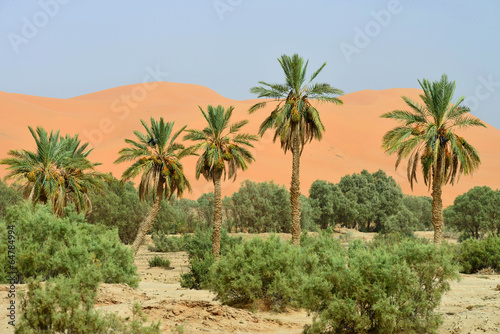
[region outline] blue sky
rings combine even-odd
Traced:
[[[464,94],[474,114],[500,129],[500,20],[500,2],[496,0],[469,1],[457,0],[386,0],[382,1],[326,0],[307,1],[287,0],[197,0],[185,1],[155,0],[142,1],[120,0],[0,0],[0,91],[64,98],[80,95],[118,86],[142,82],[152,68],[161,72],[161,80],[204,85],[229,98],[246,99],[255,97],[248,90],[260,81],[282,82],[283,75],[276,59],[283,54],[297,53],[310,60],[310,69],[315,69],[325,61],[327,65],[317,80],[330,83],[348,93],[365,89],[418,88],[418,79],[438,80],[443,72],[458,83],[455,99]]]

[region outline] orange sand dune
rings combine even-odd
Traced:
[[[234,105],[233,120],[249,119],[250,123],[243,130],[255,134],[260,124],[273,107],[272,103],[265,109],[249,115],[246,110],[258,100],[239,101],[226,98],[204,86],[164,82],[153,82],[119,87],[68,99],[57,99],[0,92],[0,108],[2,112],[2,122],[0,126],[0,158],[7,157],[7,150],[17,148],[34,149],[34,141],[26,126],[42,126],[48,129],[60,129],[62,134],[79,134],[82,140],[90,142],[94,149],[90,156],[92,160],[102,162],[101,170],[111,172],[118,177],[127,166],[113,164],[119,150],[125,146],[124,138],[133,138],[133,130],[141,130],[140,119],[164,117],[167,121],[175,121],[177,128],[186,125],[192,129],[206,126],[197,105],[205,109],[208,104]],[[405,107],[401,94],[418,100],[419,89],[389,89],[380,91],[368,90],[343,95],[344,107],[325,104],[318,106],[327,131],[321,142],[313,142],[305,148],[301,161],[301,190],[306,196],[312,182],[318,178],[337,183],[342,176],[366,169],[371,172],[381,169],[393,176],[407,194],[430,195],[423,182],[417,184],[412,193],[406,178],[406,163],[402,164],[398,170],[394,170],[395,156],[386,156],[380,147],[383,134],[397,124],[393,121],[380,118],[381,113]],[[458,184],[445,186],[443,196],[445,205],[451,204],[456,196],[477,185],[487,185],[495,189],[500,187],[500,178],[497,172],[500,168],[500,130],[488,125],[488,129],[468,129],[462,133],[480,152],[483,164],[474,176],[463,176]],[[239,172],[236,182],[227,181],[223,182],[223,195],[230,195],[238,189],[241,181],[248,179],[258,182],[272,180],[280,184],[289,185],[291,174],[291,154],[284,155],[278,143],[272,143],[272,133],[268,132],[255,146],[254,153],[256,160],[245,172]],[[185,158],[184,165],[194,190],[187,197],[195,199],[203,193],[213,190],[213,185],[203,179],[195,180],[194,173],[195,157]],[[0,166],[0,176],[6,176],[5,166]]]

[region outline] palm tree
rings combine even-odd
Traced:
[[[33,128],[28,127],[36,143],[36,151],[18,150],[11,150],[7,153],[12,157],[1,160],[0,164],[6,164],[11,171],[5,178],[15,180],[16,184],[20,182],[25,198],[35,203],[39,202],[46,203],[51,200],[54,213],[60,216],[64,215],[64,209],[68,203],[73,203],[78,212],[85,212],[87,216],[91,212],[92,206],[88,194],[91,192],[102,191],[102,181],[109,178],[108,176],[95,170],[100,163],[92,163],[87,157],[92,150],[87,150],[88,143],[81,145],[78,135],[61,137],[59,131],[47,133],[45,129],[37,127],[36,132]]]
[[[432,220],[434,228],[434,243],[441,244],[443,221],[442,202],[442,186],[448,183],[454,184],[459,178],[462,173],[466,175],[475,171],[481,162],[477,150],[462,137],[455,133],[457,129],[475,126],[487,127],[480,121],[467,113],[471,110],[462,104],[464,97],[459,98],[453,105],[452,100],[456,84],[455,82],[449,82],[447,75],[443,74],[440,81],[430,82],[426,78],[419,82],[424,94],[420,94],[423,106],[407,97],[402,97],[406,104],[410,107],[410,111],[402,110],[396,110],[384,114],[380,117],[393,119],[403,124],[385,133],[383,140],[382,147],[389,154],[397,153],[398,157],[396,163],[396,169],[402,160],[408,157],[407,176],[413,190],[413,181],[417,182],[417,169],[420,162],[425,185],[432,189]]]
[[[271,113],[260,126],[259,132],[261,136],[269,129],[275,129],[274,142],[279,137],[284,152],[291,151],[293,157],[290,193],[292,224],[292,243],[299,246],[301,233],[300,220],[300,157],[306,144],[314,139],[321,140],[325,128],[320,119],[319,111],[312,105],[312,101],[331,103],[342,105],[343,101],[333,96],[343,94],[342,90],[333,87],[326,83],[311,83],[326,65],[326,62],[312,74],[306,84],[306,71],[309,62],[295,54],[291,57],[283,55],[278,60],[285,74],[285,84],[271,84],[260,81],[261,86],[251,88],[251,93],[258,94],[258,98],[269,98],[278,103]],[[266,106],[267,100],[254,105],[249,109],[250,113]]]
[[[165,122],[161,117],[159,122],[152,118],[150,127],[145,121],[140,120],[146,132],[133,131],[138,140],[124,139],[130,146],[119,151],[119,157],[114,163],[133,161],[133,164],[124,171],[121,178],[123,182],[129,181],[141,174],[141,179],[138,190],[140,199],[143,200],[151,196],[154,200],[151,209],[140,226],[133,245],[134,252],[137,253],[146,235],[151,229],[154,220],[158,215],[163,197],[169,201],[174,193],[180,198],[186,188],[191,192],[191,186],[184,173],[180,159],[192,153],[183,146],[175,141],[186,126],[174,133],[173,130],[174,122]]]
[[[213,254],[218,258],[220,253],[220,237],[222,222],[222,213],[221,180],[222,176],[226,177],[236,179],[238,169],[244,170],[248,169],[247,164],[254,160],[253,155],[246,149],[253,146],[250,141],[258,140],[257,136],[243,133],[238,133],[242,127],[248,123],[247,119],[228,125],[234,108],[231,106],[225,110],[224,106],[220,106],[215,107],[208,105],[206,113],[201,107],[199,107],[208,124],[203,130],[185,130],[189,133],[183,139],[200,142],[192,147],[193,151],[201,150],[201,154],[196,165],[196,176],[197,180],[202,174],[207,181],[212,181],[214,185],[214,217],[212,243]]]

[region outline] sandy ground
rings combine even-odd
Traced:
[[[213,300],[214,295],[206,290],[189,290],[181,288],[179,281],[180,274],[187,271],[187,254],[183,252],[161,254],[150,252],[143,245],[136,259],[136,264],[141,277],[139,288],[133,289],[126,285],[106,284],[101,285],[96,307],[104,312],[115,312],[124,317],[132,317],[131,305],[135,302],[139,302],[150,321],[161,321],[162,333],[183,333],[179,330],[183,328],[185,333],[301,333],[303,326],[312,322],[312,318],[303,311],[296,311],[280,314],[265,312],[253,312],[225,306]],[[439,334],[452,333],[500,333],[500,275],[484,272],[476,275],[462,275],[461,282],[451,282],[451,291],[444,295],[440,306],[436,311],[442,314],[443,323],[438,332]],[[0,287],[1,300],[0,333],[14,333],[7,323],[8,286],[4,285]],[[156,255],[165,256],[171,260],[171,269],[148,268],[147,260]],[[371,236],[359,232],[352,232],[348,237],[361,237],[369,240]],[[433,233],[425,232],[421,236],[431,237]],[[290,235],[281,235],[285,240]],[[177,332],[175,326],[181,326]],[[23,286],[18,286],[18,291]]]

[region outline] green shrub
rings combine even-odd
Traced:
[[[156,233],[152,235],[152,239],[155,246],[149,246],[148,249],[155,252],[175,252],[184,251],[185,249],[184,245],[190,240],[191,236],[186,234],[181,237],[172,237],[174,236],[169,237],[165,234],[156,234]]]
[[[312,325],[305,328],[305,333],[434,333],[440,323],[440,317],[432,311],[438,306],[442,293],[450,288],[447,280],[458,277],[455,267],[451,263],[452,253],[446,245],[439,247],[429,243],[415,239],[405,239],[398,243],[392,238],[380,239],[377,242],[367,245],[359,240],[352,241],[345,257],[342,253],[330,253],[329,258],[330,263],[321,265],[312,274],[305,278],[302,291],[302,304],[308,311],[316,314]]]
[[[180,283],[182,287],[192,289],[203,289],[209,287],[209,272],[211,267],[215,261],[215,257],[212,253],[212,229],[202,231],[198,230],[194,235],[186,238],[190,238],[184,244],[185,250],[188,254],[189,263],[189,272],[181,275]],[[224,255],[230,249],[236,245],[242,243],[242,237],[235,238],[228,235],[226,230],[222,228],[221,235],[221,255]]]
[[[71,333],[94,334],[116,332],[134,334],[155,334],[160,333],[159,323],[146,327],[142,326],[146,320],[139,305],[133,305],[134,321],[127,323],[122,319],[114,314],[100,314],[94,308],[98,285],[102,278],[95,265],[91,265],[83,269],[73,278],[58,277],[48,280],[44,286],[38,281],[30,279],[27,284],[27,292],[20,292],[20,318],[16,326],[16,333],[24,334],[39,333]]]
[[[461,265],[461,272],[469,274],[477,272],[482,269],[491,268],[500,273],[500,237],[489,237],[483,240],[479,240],[471,238],[464,241],[457,248],[456,260]]]
[[[22,200],[21,191],[19,191],[12,186],[10,186],[5,183],[0,179],[0,219],[2,219],[6,214],[8,208],[19,203]]]
[[[170,268],[170,265],[171,263],[169,259],[163,258],[158,256],[154,256],[153,259],[152,259],[148,261],[150,267],[155,267]]]
[[[106,182],[102,193],[89,194],[92,202],[92,211],[87,218],[88,223],[103,225],[109,228],[116,228],[121,241],[127,244],[132,244],[136,236],[140,224],[146,216],[149,208],[146,202],[140,201],[138,193],[132,182],[123,183],[113,177],[110,182]]]
[[[408,236],[412,235],[415,230],[422,229],[421,225],[415,216],[406,207],[402,206],[400,210],[394,215],[389,216],[385,221],[382,228],[381,233],[401,233]]]
[[[297,301],[297,287],[300,280],[300,258],[301,250],[287,242],[282,242],[278,236],[273,235],[265,240],[258,237],[231,248],[212,268],[210,290],[214,292],[219,300],[223,303],[231,305],[245,305],[252,304],[256,306],[257,302],[261,302],[267,307],[277,310],[281,310],[287,306],[292,305],[298,306]]]
[[[456,197],[453,204],[444,210],[445,225],[453,228],[458,231],[463,233],[464,237],[472,236],[477,239],[481,239],[486,235],[493,235],[500,236],[500,190],[493,190],[489,187],[485,186],[480,187],[476,186],[465,193]]]
[[[52,214],[50,205],[38,205],[34,208],[28,203],[9,208],[6,219],[7,223],[14,226],[16,238],[15,247],[17,269],[19,273],[20,283],[31,277],[44,280],[61,275],[68,277],[75,277],[80,270],[91,264],[95,264],[102,276],[104,283],[126,283],[134,287],[138,285],[139,277],[133,264],[134,257],[132,250],[120,243],[116,230],[110,230],[103,226],[88,224],[83,216],[70,211],[67,217],[59,218]],[[2,240],[1,244],[6,244],[6,240]],[[5,230],[6,224],[0,227]],[[5,265],[5,256],[2,260]],[[0,234],[5,237],[4,233]]]
[[[313,275],[322,265],[332,265],[330,257],[345,254],[344,248],[331,232],[321,231],[318,237],[314,238],[306,233],[301,234],[301,248],[293,246],[288,242],[284,242],[277,236],[271,236],[265,240],[257,238],[236,245],[228,250],[213,267],[210,273],[210,288],[223,303],[234,305],[248,305],[253,307],[260,306],[280,312],[288,307],[299,307],[301,298],[300,287],[305,275]]]

